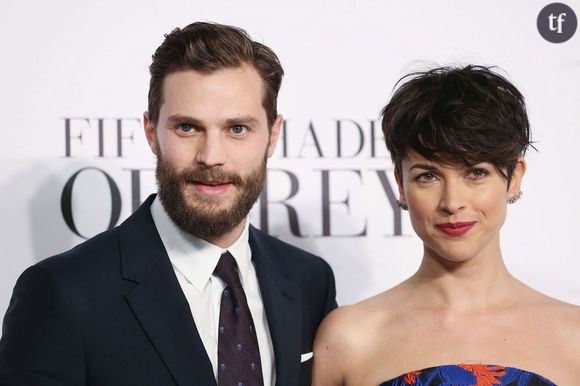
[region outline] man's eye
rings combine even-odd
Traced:
[[[231,132],[237,135],[244,134],[247,130],[246,126],[236,125],[231,127]]]
[[[187,133],[189,133],[195,130],[195,128],[193,125],[186,123],[182,123],[178,125],[178,129],[182,132]]]

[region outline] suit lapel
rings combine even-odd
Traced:
[[[213,369],[195,325],[189,306],[178,282],[164,247],[156,229],[149,209],[154,197],[153,195],[119,228],[121,254],[124,278],[139,283],[127,297],[128,302],[144,330],[172,375],[178,385],[216,386]]]
[[[302,306],[299,288],[293,283],[279,273],[272,260],[276,253],[268,244],[263,241],[260,235],[254,228],[250,226],[250,245],[264,305],[274,349],[276,368],[276,386],[297,385],[299,380],[300,368],[300,360],[302,336]]]

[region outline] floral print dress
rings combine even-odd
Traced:
[[[378,386],[509,386],[556,386],[556,385],[540,375],[519,369],[515,368],[495,365],[475,364],[461,364],[457,365],[450,365],[440,366],[409,372],[383,383]]]

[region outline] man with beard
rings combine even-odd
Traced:
[[[275,108],[283,71],[277,58],[269,48],[252,40],[240,28],[208,23],[195,23],[170,33],[152,57],[148,112],[144,114],[145,135],[157,160],[156,176],[160,195],[149,197],[135,213],[119,226],[101,234],[67,252],[45,260],[25,271],[18,281],[5,319],[0,347],[0,385],[106,385],[287,386],[310,385],[312,340],[322,318],[336,306],[333,273],[323,260],[265,234],[250,225],[247,216],[264,186],[267,158],[273,154],[282,121]]]

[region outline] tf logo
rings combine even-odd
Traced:
[[[575,13],[568,5],[561,3],[551,3],[543,8],[540,12],[537,19],[537,27],[540,34],[544,39],[552,43],[561,43],[570,39],[576,31],[577,27],[577,18]]]

